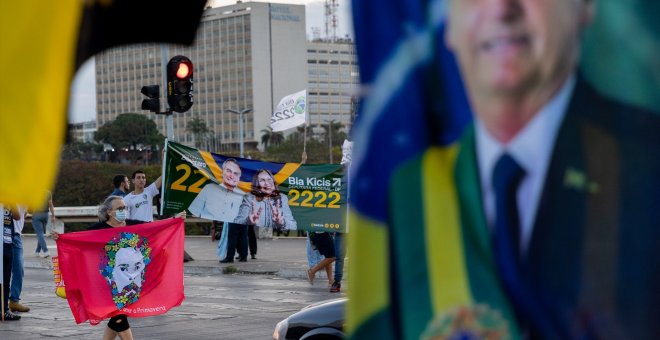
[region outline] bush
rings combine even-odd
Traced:
[[[118,174],[124,174],[130,178],[133,172],[137,170],[142,170],[146,173],[148,184],[149,184],[161,175],[161,165],[145,166],[128,165],[102,162],[87,162],[76,160],[65,160],[60,163],[60,168],[53,196],[53,202],[55,206],[93,206],[97,205],[105,199],[114,189],[112,182],[113,177]]]
[[[102,162],[88,162],[76,160],[63,160],[60,165],[60,169],[53,195],[53,202],[56,207],[98,206],[114,189],[112,178],[118,174],[125,174],[129,179],[135,170],[143,170],[147,177],[148,185],[161,175],[161,165],[141,166]],[[209,235],[210,222],[186,222],[186,235]],[[81,231],[87,229],[91,223],[66,223],[66,232]],[[24,233],[34,233],[32,223],[26,223]],[[157,205],[157,197],[153,203]],[[131,189],[135,188],[131,183]]]

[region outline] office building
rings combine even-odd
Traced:
[[[308,103],[309,121],[315,136],[324,132],[320,125],[326,125],[330,122],[342,124],[344,132],[349,132],[353,121],[358,97],[359,79],[359,72],[357,62],[357,57],[354,43],[349,39],[331,40],[317,40],[307,42],[308,84]]]
[[[141,102],[145,98],[140,92],[143,85],[161,85],[161,112],[167,108],[162,63],[177,55],[187,56],[194,64],[194,104],[189,112],[172,114],[174,140],[190,146],[200,142],[202,148],[216,152],[238,154],[240,134],[239,115],[233,113],[250,109],[244,116],[244,144],[247,151],[258,147],[263,130],[268,128],[271,114],[281,98],[306,88],[308,92],[308,111],[312,134],[322,139],[324,131],[321,127],[330,121],[341,123],[345,132],[349,131],[353,118],[359,78],[355,48],[350,39],[306,41],[305,26],[305,7],[300,5],[248,2],[217,8],[208,8],[203,15],[194,44],[190,47],[162,44],[139,44],[114,48],[96,56],[97,123],[99,127],[123,113],[142,113],[155,121],[161,133],[167,135],[166,116],[141,110]],[[205,136],[197,136],[186,130],[187,122],[197,117],[205,122],[210,132]]]
[[[189,112],[172,114],[174,140],[189,145],[193,145],[195,136],[186,129],[187,122],[196,117],[205,122],[210,131],[202,146],[214,152],[237,152],[239,144],[239,116],[231,111],[248,111],[244,116],[244,141],[246,150],[256,148],[261,138],[261,131],[269,125],[272,111],[283,96],[305,89],[307,82],[306,41],[305,30],[305,7],[301,5],[249,2],[206,10],[199,26],[195,43],[190,47],[160,44],[142,44],[119,47],[97,55],[96,60],[97,104],[97,121],[99,127],[122,113],[142,113],[155,120],[161,133],[167,135],[166,116],[140,110],[143,97],[140,92],[141,86],[157,84],[163,86],[162,61],[177,55],[187,56],[194,62],[194,104]],[[161,112],[168,106],[164,96],[161,102]]]

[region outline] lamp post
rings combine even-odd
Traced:
[[[331,120],[326,120],[324,121],[328,123],[328,127],[329,147],[329,159],[331,165],[333,163],[332,144],[332,132],[333,124],[335,121],[335,119],[329,119]]]
[[[252,108],[246,108],[241,110],[231,109],[226,109],[226,111],[234,113],[238,115],[239,117],[239,135],[240,153],[240,157],[244,159],[244,138],[243,115],[252,111]]]

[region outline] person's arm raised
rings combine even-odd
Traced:
[[[154,182],[156,186],[157,189],[160,190],[162,185],[162,176],[159,176]]]

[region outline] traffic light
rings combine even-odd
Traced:
[[[149,85],[147,86],[143,86],[141,90],[142,95],[147,95],[148,99],[143,99],[141,106],[142,110],[150,110],[148,111],[159,113],[160,109],[160,89],[159,85]]]
[[[190,59],[184,56],[178,55],[169,60],[167,67],[167,91],[168,103],[171,110],[179,113],[188,111],[193,106],[193,64]]]

